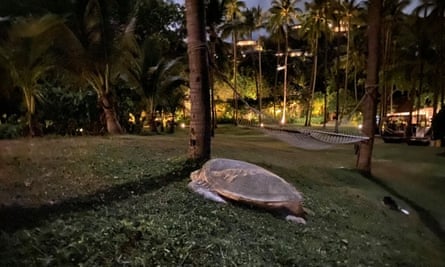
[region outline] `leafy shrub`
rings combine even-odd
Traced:
[[[20,118],[15,114],[11,115],[3,114],[2,117],[2,121],[0,121],[0,139],[14,139],[19,137],[23,135],[24,126],[25,126]]]
[[[64,88],[53,86],[55,87],[48,87],[45,98],[45,103],[42,103],[38,110],[39,112],[40,121],[45,121],[45,126],[44,130],[45,134],[76,135],[81,134],[80,129],[83,129],[83,133],[87,132],[91,134],[99,133],[100,129],[100,111],[97,102],[97,97],[93,91],[83,90],[69,90]]]
[[[23,125],[19,124],[6,123],[4,124],[0,124],[0,139],[13,139],[17,138],[21,136],[23,131]]]

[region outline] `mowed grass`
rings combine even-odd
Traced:
[[[306,225],[296,225],[284,220],[277,214],[241,205],[222,205],[205,200],[187,190],[188,173],[198,167],[186,163],[188,133],[182,130],[173,135],[104,137],[45,138],[0,141],[0,251],[0,266],[444,266],[445,252],[443,231],[445,215],[442,210],[445,202],[444,189],[443,157],[436,156],[441,150],[437,148],[376,143],[373,164],[373,177],[365,177],[354,171],[355,157],[352,145],[340,145],[323,151],[308,151],[292,147],[252,129],[223,126],[218,128],[212,142],[212,156],[243,160],[257,164],[278,174],[296,186],[305,195],[305,206],[313,212]],[[391,196],[412,213],[408,216],[391,210],[382,204],[383,196]]]

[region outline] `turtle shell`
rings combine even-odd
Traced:
[[[253,164],[242,161],[220,158],[215,158],[205,163],[199,171],[191,175],[192,180],[204,183],[213,191],[228,199],[239,200],[256,204],[264,204],[270,206],[276,206],[278,207],[287,203],[298,203],[302,202],[302,196],[293,186],[277,175],[263,168]]]

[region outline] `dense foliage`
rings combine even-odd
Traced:
[[[23,123],[30,124],[28,132],[52,118],[47,111],[62,107],[44,107],[56,103],[59,96],[51,94],[55,88],[40,86],[48,69],[69,74],[83,82],[75,90],[95,91],[101,116],[94,115],[98,129],[119,130],[119,123],[124,130],[135,129],[140,132],[142,124],[154,128],[155,120],[166,121],[177,113],[188,116],[188,91],[183,82],[168,90],[156,76],[167,61],[186,56],[184,5],[162,0],[130,1],[75,0],[45,1],[24,0],[2,2],[0,9],[0,75],[5,82],[1,84],[0,111],[1,115],[23,117]],[[285,110],[288,122],[305,120],[308,125],[313,117],[317,120],[350,118],[365,93],[366,15],[368,6],[358,1],[316,1],[307,4],[301,13],[292,3],[288,8],[293,17],[285,18],[275,11],[287,5],[284,1],[275,1],[273,8],[249,7],[242,1],[211,0],[207,6],[210,47],[215,58],[211,61],[213,82],[212,96],[217,106],[212,108],[215,118],[229,118],[240,109],[241,120],[257,120],[251,108],[261,109],[266,117],[278,119]],[[382,26],[380,80],[380,117],[405,105],[399,99],[409,99],[408,111],[431,105],[435,110],[443,101],[444,60],[443,31],[443,4],[439,1],[429,0],[412,10],[406,9],[408,1],[384,1]],[[180,60],[182,66],[164,76],[164,80],[185,80],[187,76],[186,60]],[[256,46],[233,46],[232,37],[237,40],[256,39]],[[233,51],[237,52],[237,84],[234,85]],[[122,97],[121,88],[134,90],[138,96]],[[72,118],[80,125],[84,124],[82,117],[75,118],[71,116],[64,117],[66,128]],[[241,98],[252,99],[247,105],[232,93],[235,85]],[[130,110],[138,126],[127,125]],[[288,43],[289,53],[282,53],[287,57],[276,57]],[[286,72],[276,70],[277,65],[283,65],[286,58],[287,64]],[[62,87],[73,87],[73,79],[69,78]],[[24,65],[19,55],[28,58],[29,65]],[[172,103],[167,101],[174,95],[176,100]],[[67,108],[78,104],[66,102]],[[24,77],[34,77],[29,83]],[[281,107],[286,97],[286,108]],[[60,133],[72,131],[64,128]],[[141,118],[145,112],[148,119]],[[34,110],[36,100],[39,107]],[[35,74],[26,76],[25,72]]]

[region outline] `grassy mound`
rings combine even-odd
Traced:
[[[305,226],[293,224],[272,213],[240,205],[222,205],[205,200],[189,191],[186,187],[190,170],[197,167],[185,164],[186,133],[180,132],[172,136],[103,138],[91,137],[74,139],[34,139],[33,152],[29,152],[29,139],[6,144],[12,149],[2,151],[3,168],[15,182],[0,180],[9,190],[0,213],[0,266],[440,266],[445,260],[443,241],[438,234],[426,226],[420,215],[403,201],[398,199],[399,203],[411,211],[409,216],[390,210],[380,202],[384,196],[392,194],[388,190],[350,169],[354,162],[353,148],[347,146],[321,152],[310,152],[293,148],[248,129],[221,128],[213,141],[213,155],[246,160],[271,170],[295,185],[305,195],[305,206],[314,212]],[[34,191],[33,185],[42,191],[41,180],[45,180],[47,195]],[[52,145],[51,153],[43,151],[49,141]],[[377,155],[383,159],[389,155],[377,151]],[[31,189],[22,182],[32,180]]]

